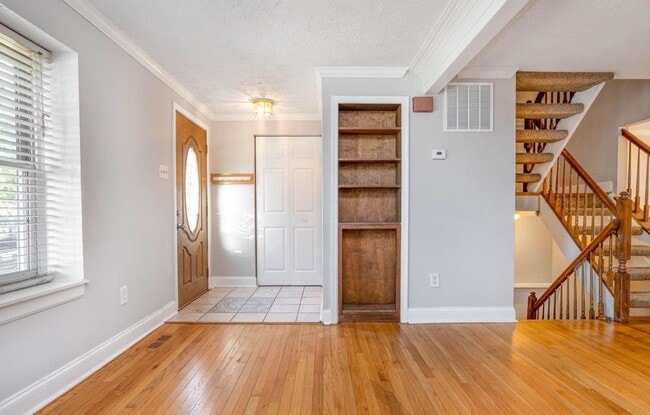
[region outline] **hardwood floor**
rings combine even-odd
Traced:
[[[306,325],[233,325],[168,324],[160,328],[43,410],[43,414],[310,414],[330,413],[353,414],[645,414],[650,413],[650,321],[642,320],[628,325],[588,321],[566,322],[524,322],[517,324],[456,324],[442,325],[344,324],[336,326]]]

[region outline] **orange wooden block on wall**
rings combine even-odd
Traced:
[[[412,106],[413,112],[433,112],[433,97],[429,96],[424,96],[422,97],[413,97]]]

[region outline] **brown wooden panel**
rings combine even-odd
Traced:
[[[176,182],[177,196],[176,207],[177,223],[178,301],[181,308],[208,290],[208,268],[207,253],[208,248],[207,235],[208,231],[207,204],[207,132],[177,111],[176,116]],[[198,219],[196,221],[196,226],[192,229],[193,219],[188,219],[185,184],[187,159],[190,150],[194,151],[197,156],[198,172],[200,182]]]
[[[400,157],[399,144],[399,135],[365,135],[361,136],[349,135],[341,135],[339,139],[339,158],[396,158]]]
[[[398,245],[396,229],[343,229],[341,237],[342,261],[341,277],[342,287],[342,301],[344,310],[348,304],[361,305],[394,305],[395,301],[397,266],[397,255]]]
[[[339,111],[398,111],[402,105],[399,104],[371,104],[361,103],[353,104],[347,103],[339,104]]]
[[[396,111],[341,111],[339,114],[339,127],[375,128],[398,127]]]
[[[356,222],[400,222],[400,188],[390,189],[391,188],[380,189],[352,189],[339,189],[339,223]]]
[[[339,185],[391,185],[400,184],[399,163],[356,163],[354,164],[342,164],[339,168]]]

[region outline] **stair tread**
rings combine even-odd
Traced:
[[[541,175],[539,174],[527,173],[516,173],[516,183],[535,183],[540,181],[541,179]]]
[[[646,308],[650,307],[650,292],[646,291],[642,291],[640,292],[634,292],[630,293],[630,307],[637,308]]]
[[[556,142],[561,141],[567,138],[568,134],[568,130],[535,130],[531,129],[527,130],[516,130],[516,143],[552,143]]]
[[[630,249],[630,255],[633,256],[650,256],[650,246],[646,245],[635,245],[633,244]],[[609,249],[609,244],[605,245],[606,249]]]
[[[591,235],[592,233],[592,228],[591,226],[588,226],[584,227],[580,227],[579,232],[582,235]],[[642,227],[633,226],[632,229],[632,234],[635,235],[640,235],[644,232]],[[602,226],[596,226],[596,227],[593,233],[597,234],[601,232],[603,228]]]
[[[580,103],[557,103],[553,104],[535,103],[518,103],[516,106],[516,118],[537,119],[560,119],[567,118],[582,113],[584,110],[584,105]]]
[[[554,153],[516,153],[516,164],[532,164],[545,163],[553,161],[554,157]]]
[[[517,72],[516,87],[518,91],[571,92],[583,91],[613,78],[613,73],[609,72]]]
[[[630,276],[630,279],[636,281],[646,281],[650,280],[650,267],[629,267],[628,266],[627,271]]]

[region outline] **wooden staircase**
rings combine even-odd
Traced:
[[[516,177],[516,191],[527,192],[530,186],[540,182],[543,178],[541,174],[533,171],[536,165],[551,163],[556,157],[555,153],[547,150],[547,144],[560,142],[568,138],[569,132],[565,129],[557,129],[559,121],[582,113],[585,109],[584,104],[572,102],[576,92],[585,91],[612,78],[614,73],[564,72],[518,72],[516,82],[518,101],[516,105],[516,118],[524,123],[518,127],[516,135],[517,148],[516,161],[517,168]]]

